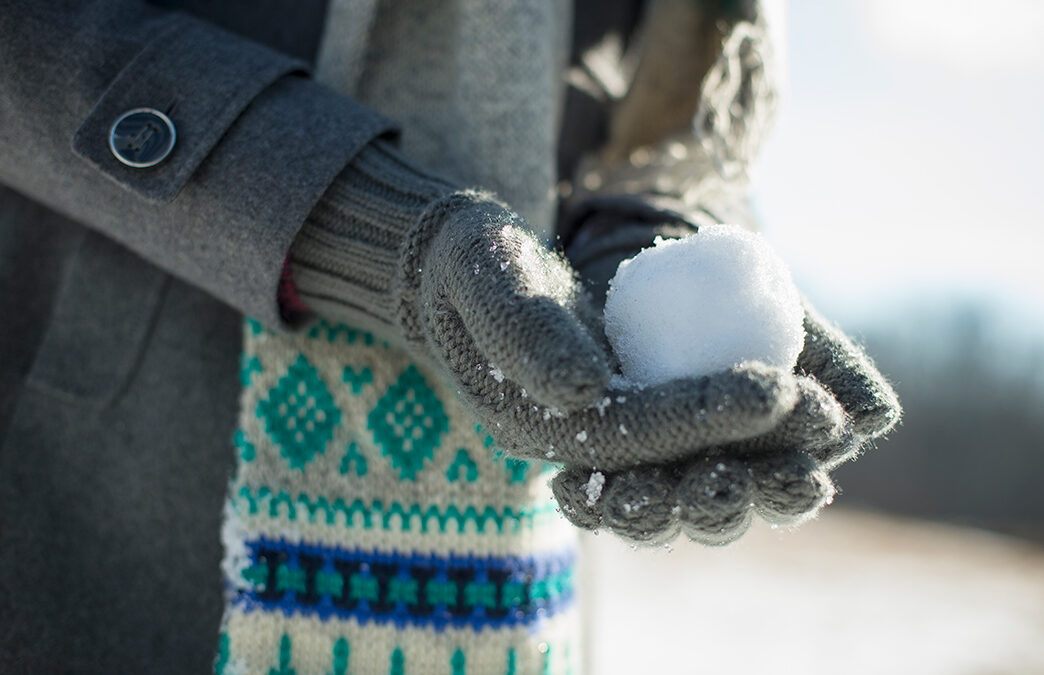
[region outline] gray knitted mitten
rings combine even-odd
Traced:
[[[711,448],[763,436],[784,421],[804,394],[789,374],[763,367],[740,368],[721,377],[680,380],[638,391],[609,389],[610,359],[600,327],[570,266],[529,234],[518,216],[485,194],[461,191],[416,169],[387,145],[374,144],[364,149],[333,185],[303,227],[290,254],[301,299],[323,315],[371,330],[407,346],[415,356],[437,363],[448,374],[463,401],[505,452],[521,457],[553,460],[572,467],[613,471],[686,459]]]
[[[888,431],[897,423],[901,411],[895,393],[860,348],[806,305],[805,344],[794,373],[776,372],[775,386],[794,392],[794,402],[769,430],[743,440],[710,445],[680,461],[664,463],[653,462],[621,471],[595,471],[576,466],[557,475],[552,488],[566,515],[576,525],[588,529],[604,527],[629,540],[652,543],[669,540],[681,530],[694,540],[709,544],[723,544],[738,538],[749,526],[755,512],[771,523],[792,524],[814,515],[833,495],[834,489],[827,472],[856,455],[864,444]],[[693,230],[679,224],[654,225],[620,221],[617,228],[599,224],[599,237],[578,238],[567,251],[588,283],[602,288],[620,260],[651,244],[652,236],[678,236]],[[707,385],[731,383],[736,372],[749,372],[750,367],[707,377]],[[701,409],[706,419],[715,420],[729,410],[715,407]]]

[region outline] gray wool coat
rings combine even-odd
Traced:
[[[232,466],[230,435],[236,416],[241,313],[277,323],[276,285],[296,228],[360,145],[393,127],[388,120],[315,83],[306,76],[323,25],[324,2],[178,2],[209,21],[128,0],[85,2],[0,1],[0,673],[204,673],[211,669],[222,606],[219,528],[225,488]],[[148,170],[123,166],[108,149],[108,129],[121,111],[143,106],[169,111],[179,136],[168,159]]]
[[[309,79],[326,12],[325,1],[231,0],[165,0],[151,4],[135,0],[0,0],[0,673],[201,673],[210,671],[222,605],[219,527],[226,484],[233,465],[230,437],[236,417],[241,316],[247,314],[277,324],[276,288],[283,262],[298,228],[331,181],[364,143],[394,130],[394,123]],[[145,106],[167,112],[177,127],[177,143],[169,157],[153,168],[136,169],[118,162],[107,145],[110,126],[123,111]],[[637,2],[622,2],[591,25],[578,27],[588,42],[596,41],[605,18],[625,23],[635,20]],[[585,120],[565,136],[583,144],[599,140],[594,107],[580,105]],[[560,152],[570,162],[581,152],[574,146]]]

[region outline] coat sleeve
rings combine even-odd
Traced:
[[[337,174],[367,141],[395,131],[391,121],[308,78],[304,63],[186,15],[159,10],[137,0],[70,1],[0,0],[0,182],[126,245],[160,267],[271,325],[280,321],[275,294],[284,260],[300,225]],[[175,146],[166,158],[152,167],[136,168],[119,161],[109,146],[110,131],[122,114],[141,107],[165,112],[176,132]]]

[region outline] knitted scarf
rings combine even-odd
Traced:
[[[285,675],[539,673],[575,672],[580,654],[574,584],[576,533],[556,511],[547,483],[552,467],[505,457],[435,373],[367,332],[320,321],[299,335],[276,334],[250,319],[245,322],[240,417],[233,441],[239,462],[229,490],[223,531],[227,601],[215,668],[217,674]],[[533,35],[558,35],[561,6],[536,0],[487,3],[463,0],[401,5],[333,0],[318,66],[319,79],[403,121],[406,151],[461,180],[492,187],[547,231],[553,154],[556,45],[533,43]],[[438,83],[422,82],[425,47],[446,38],[437,26],[457,28],[454,38],[427,56],[440,61],[437,77],[458,83],[455,93],[501,82],[511,83],[499,101],[490,96],[466,106],[465,125],[450,105],[431,105],[421,134],[412,134],[428,101],[401,92],[438,90]],[[496,147],[474,144],[473,136],[493,128],[503,137]],[[532,57],[522,68],[516,54]]]

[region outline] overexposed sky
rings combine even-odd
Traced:
[[[788,62],[787,85],[774,135],[766,146],[756,176],[756,200],[766,234],[790,265],[800,286],[827,312],[855,322],[888,316],[888,309],[924,296],[949,297],[968,295],[993,298],[1025,328],[1044,336],[1044,42],[1044,4],[1036,0],[998,0],[988,3],[963,0],[821,0],[788,3],[786,17]]]

